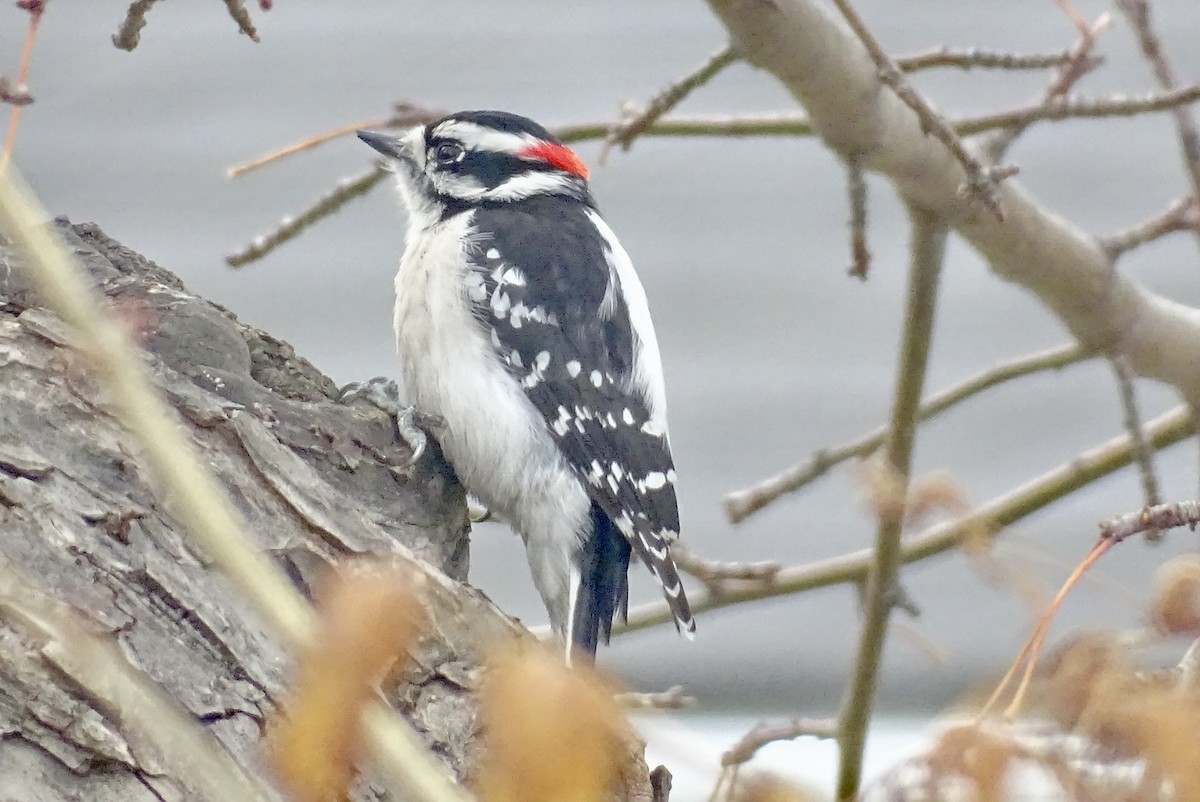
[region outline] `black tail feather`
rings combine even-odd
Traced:
[[[598,505],[593,504],[591,511],[591,535],[584,541],[580,554],[580,577],[572,629],[574,645],[578,652],[593,656],[601,640],[607,645],[616,614],[626,617],[628,605],[628,572],[631,555],[631,544]]]

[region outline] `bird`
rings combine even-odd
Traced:
[[[608,643],[616,616],[627,618],[631,554],[636,554],[658,581],[679,632],[690,639],[696,627],[671,549],[680,531],[675,468],[668,437],[665,385],[658,344],[643,286],[626,252],[597,209],[583,161],[541,124],[507,111],[460,111],[400,133],[358,131],[358,137],[385,158],[408,214],[405,244],[397,274],[394,325],[406,404],[441,421],[438,444],[466,489],[523,538],[532,577],[569,664],[575,654],[593,662],[599,642]]]

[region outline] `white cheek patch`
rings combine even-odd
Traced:
[[[445,172],[435,170],[427,174],[436,193],[446,196],[470,200],[482,197],[487,189],[476,179],[472,176]]]

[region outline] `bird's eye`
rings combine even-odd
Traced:
[[[454,142],[444,142],[437,145],[434,149],[434,157],[438,164],[445,165],[451,164],[458,161],[462,158],[464,151],[462,146]]]

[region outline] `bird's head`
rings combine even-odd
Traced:
[[[515,202],[536,196],[559,195],[588,201],[587,169],[579,157],[542,126],[527,118],[501,111],[462,111],[399,135],[359,131],[359,138],[392,161],[403,194],[412,212],[458,210],[484,204]]]

